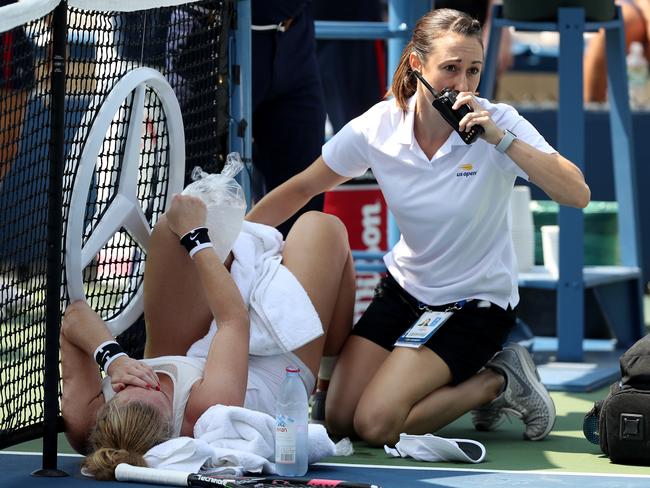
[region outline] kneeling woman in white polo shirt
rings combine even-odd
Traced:
[[[509,201],[517,176],[531,180],[559,204],[583,208],[589,203],[590,191],[580,170],[548,144],[535,128],[511,107],[474,96],[482,72],[484,51],[479,23],[462,12],[440,8],[422,16],[394,74],[391,97],[350,122],[323,147],[322,155],[311,166],[260,200],[246,219],[276,226],[287,219],[315,195],[372,170],[400,230],[402,239],[383,257],[389,273],[377,287],[373,301],[355,327],[338,360],[327,395],[325,422],[331,433],[338,436],[357,435],[374,445],[395,444],[401,433],[420,434],[434,432],[472,409],[477,430],[494,430],[508,411],[520,415],[525,425],[524,438],[542,440],[551,431],[555,418],[554,403],[539,380],[533,361],[523,347],[504,344],[515,323],[515,308],[518,302],[517,268],[509,224]],[[458,92],[453,109],[468,105],[472,110],[462,117],[457,127],[465,138],[471,130],[481,132],[476,140],[467,144],[435,107],[430,87],[439,92],[446,88]],[[416,322],[429,320],[440,327],[427,336]],[[410,347],[395,346],[400,338]]]

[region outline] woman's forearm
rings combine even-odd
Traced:
[[[248,312],[240,293],[231,276],[215,254],[207,249],[195,254],[193,259],[209,305],[217,325],[217,330],[212,340],[206,360],[204,375],[202,379],[193,390],[185,413],[193,423],[206,409],[217,403],[235,406],[243,406],[247,381],[250,329]]]
[[[101,393],[101,380],[100,371],[92,356],[93,349],[89,352],[92,347],[91,340],[84,339],[86,332],[94,337],[93,341],[100,341],[104,337],[96,323],[97,318],[84,302],[75,302],[67,308],[62,324],[60,336],[60,346],[62,381],[62,392],[61,405],[62,415],[64,419],[66,435],[70,443],[78,452],[85,453],[88,433],[94,422],[96,411],[105,402]]]
[[[310,200],[311,196],[301,191],[299,187],[289,180],[264,196],[260,201],[255,204],[250,212],[246,215],[245,219],[249,221],[276,227],[284,222],[291,217]]]
[[[511,159],[525,171],[531,181],[541,188],[547,195],[559,204],[580,208],[586,207],[590,199],[590,190],[580,169],[573,163],[557,153],[548,154],[538,150],[520,140],[515,140],[510,146],[506,153]]]
[[[246,216],[246,220],[253,222],[269,225],[274,227],[279,225],[291,217],[307,203],[313,197],[333,188],[349,179],[336,173],[329,168],[321,156],[306,169],[276,188],[261,199]]]
[[[217,324],[228,322],[248,323],[248,312],[240,292],[224,264],[220,262],[218,257],[210,248],[194,254],[193,261],[203,288],[208,305]]]
[[[95,312],[90,309],[86,302],[78,301],[70,305],[66,310],[60,333],[72,344],[91,357],[97,347],[104,342],[110,340],[114,340],[113,336],[108,328]]]

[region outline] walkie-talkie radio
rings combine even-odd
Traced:
[[[473,143],[484,131],[483,127],[479,125],[475,125],[468,131],[459,131],[459,122],[467,113],[472,112],[472,108],[467,104],[462,106],[456,110],[452,108],[456,100],[458,92],[447,88],[443,89],[442,92],[437,92],[426,80],[419,72],[414,70],[415,75],[432,94],[434,98],[432,102],[433,107],[440,112],[443,117],[460,136],[463,141],[467,144]]]

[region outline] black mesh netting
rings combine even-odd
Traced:
[[[50,128],[49,90],[47,54],[51,49],[49,16],[0,34],[0,307],[0,444],[7,444],[13,433],[39,423],[43,418],[43,400],[45,329],[45,259],[47,247],[47,218]]]
[[[126,225],[112,225],[115,215],[121,216],[124,197],[133,194],[138,208],[136,220],[150,228],[163,213],[170,190],[170,175],[175,171],[186,183],[191,169],[198,164],[209,172],[220,171],[227,151],[228,103],[228,75],[227,52],[232,0],[213,0],[128,13],[68,9],[64,141],[63,222],[48,224],[61,226],[64,270],[60,302],[62,312],[68,300],[68,284],[79,283],[90,305],[107,321],[120,317],[141,292],[147,235]],[[49,176],[52,141],[50,106],[53,95],[50,83],[52,26],[51,15],[0,34],[0,338],[0,448],[25,439],[24,430],[42,422],[45,335],[46,269]],[[104,137],[93,155],[86,143],[105,97],[125,74],[139,67],[150,67],[162,73],[179,100],[184,126],[186,161],[172,160],[170,147],[176,142],[170,135],[166,111],[155,87],[145,86],[141,99],[133,92],[125,96],[104,130]],[[121,342],[134,356],[141,357],[145,338],[142,318],[134,317],[135,324],[119,337]],[[72,258],[81,263],[81,271],[68,277],[64,261]],[[81,247],[71,248],[68,232],[73,228],[81,233]],[[110,233],[110,238],[99,246],[93,238]],[[82,194],[81,204],[71,205],[74,195]]]

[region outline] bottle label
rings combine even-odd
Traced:
[[[296,462],[296,432],[295,419],[284,415],[277,415],[276,420],[275,459],[276,463],[285,464],[292,464]]]

